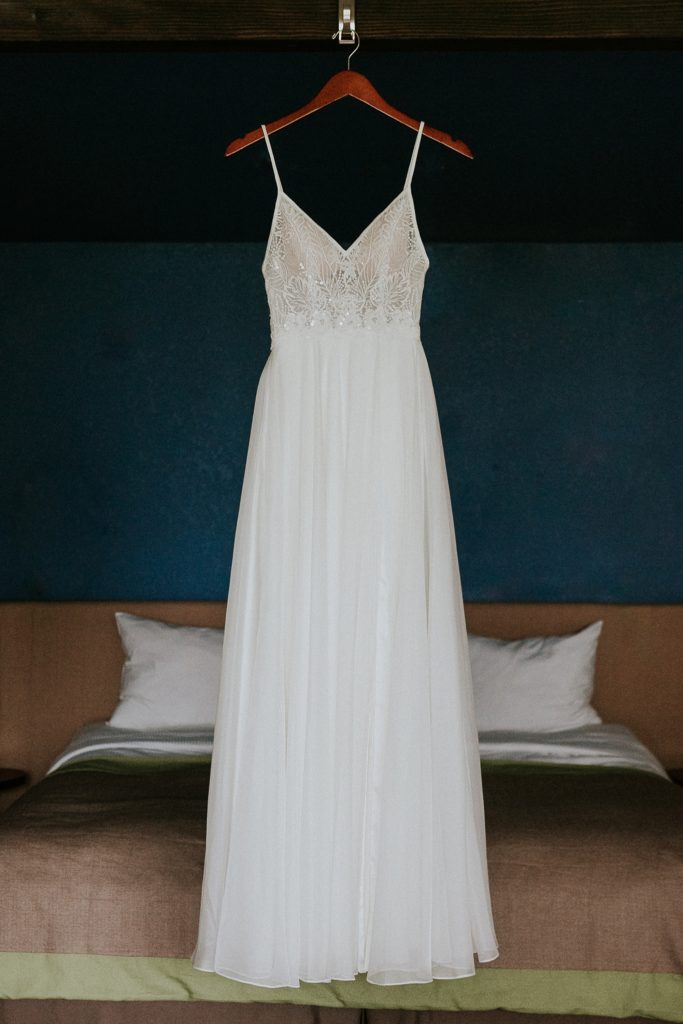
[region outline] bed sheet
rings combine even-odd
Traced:
[[[479,732],[480,757],[484,761],[498,760],[557,764],[589,764],[647,770],[668,779],[667,771],[656,757],[628,727],[616,723],[603,723],[567,730],[545,733],[514,730]],[[113,727],[104,722],[96,722],[82,728],[47,770],[49,774],[67,765],[99,756],[122,758],[149,758],[151,764],[155,758],[194,759],[211,755],[213,731],[199,729],[133,730]]]

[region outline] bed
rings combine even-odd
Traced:
[[[505,628],[486,607],[468,610],[468,626],[499,637],[568,630],[603,615],[605,639],[596,671],[596,703],[605,721],[547,733],[516,729],[480,731],[491,894],[502,955],[468,979],[389,987],[369,985],[361,975],[354,982],[302,983],[300,989],[260,989],[192,969],[189,960],[196,932],[212,732],[197,728],[132,730],[104,724],[116,701],[122,659],[111,617],[117,605],[54,607],[4,606],[2,663],[17,670],[25,658],[24,682],[40,670],[52,635],[52,671],[62,715],[58,726],[53,716],[51,746],[42,745],[36,783],[0,817],[0,1021],[13,1024],[38,1021],[228,1021],[371,1021],[375,1024],[463,1020],[487,1024],[683,1020],[683,792],[664,770],[679,763],[675,745],[681,738],[676,703],[680,678],[673,680],[669,707],[666,684],[642,703],[657,708],[663,728],[643,714],[644,727],[607,713],[604,652],[619,635],[646,651],[643,634],[656,635],[657,612],[640,615],[606,607],[552,609],[508,608]],[[176,621],[220,625],[224,606],[175,607]],[[173,605],[126,605],[131,611],[173,620]],[[30,749],[30,717],[23,740],[20,720],[12,733],[26,764]],[[622,709],[634,700],[635,672],[621,676]],[[667,679],[680,671],[681,661],[669,663]],[[660,746],[643,739],[653,726]],[[526,614],[526,626],[513,625],[514,614]],[[4,758],[11,743],[6,732],[2,738]]]

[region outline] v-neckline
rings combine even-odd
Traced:
[[[403,197],[410,192],[408,183],[368,224],[348,247],[343,246],[328,232],[281,187],[278,192],[278,199],[281,195],[292,205],[332,243],[344,256],[348,256],[377,222],[384,215]]]

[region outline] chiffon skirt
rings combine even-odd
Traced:
[[[210,782],[206,850],[198,937],[193,967],[263,987],[298,987],[302,981],[350,980],[365,972],[369,983],[388,985],[461,978],[475,974],[475,952],[482,963],[498,956],[488,885],[484,808],[466,629],[450,495],[433,385],[417,327],[391,325],[386,331],[286,332],[274,340],[257,388],[230,573],[221,680]]]

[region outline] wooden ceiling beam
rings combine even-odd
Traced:
[[[41,0],[0,0],[0,45],[14,43],[223,43],[330,42],[336,27],[337,3],[332,0],[245,0]],[[392,41],[559,40],[683,40],[683,0],[410,0],[360,0],[356,12],[356,24],[362,40]]]

